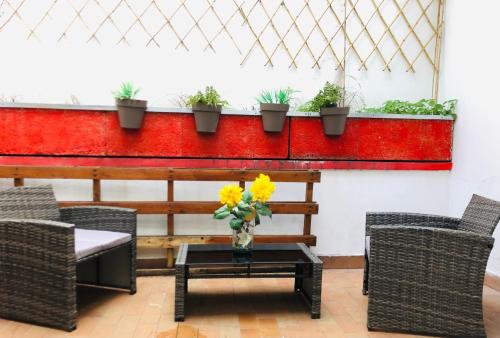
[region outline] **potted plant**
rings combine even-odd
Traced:
[[[269,176],[260,173],[253,183],[249,190],[243,191],[243,189],[237,185],[226,185],[219,191],[220,202],[224,205],[214,212],[214,219],[224,219],[231,216],[229,224],[233,232],[232,237],[232,246],[235,254],[250,254],[253,247],[254,231],[254,227],[260,224],[260,216],[267,216],[272,217],[272,212],[267,203],[275,189],[275,184],[271,181]]]
[[[444,101],[442,104],[433,99],[421,99],[420,101],[414,102],[395,100],[387,100],[381,107],[365,108],[363,112],[372,113],[399,114],[424,115],[448,115],[456,119],[456,110],[457,100],[455,99]]]
[[[187,97],[187,104],[191,107],[195,117],[196,128],[198,132],[214,133],[217,128],[219,117],[222,111],[222,107],[228,105],[227,101],[222,100],[218,92],[211,86],[207,86],[204,93],[199,91],[194,95]]]
[[[135,99],[135,98],[139,91],[139,88],[134,88],[131,83],[123,83],[118,91],[114,92],[116,104],[119,116],[120,125],[122,128],[133,129],[138,129],[141,127],[143,118],[147,105],[147,101],[143,100],[139,100]]]
[[[342,135],[344,131],[348,113],[349,113],[349,107],[340,107],[338,106],[343,97],[343,88],[335,84],[328,82],[326,82],[324,86],[313,99],[300,109],[301,110],[312,111],[319,112],[322,119],[324,132],[327,135]]]
[[[262,91],[257,99],[260,104],[260,110],[262,117],[263,127],[266,132],[281,132],[283,128],[287,113],[289,109],[289,102],[293,99],[292,95],[296,92],[294,90],[288,87],[289,88],[279,90],[272,92],[268,90]]]

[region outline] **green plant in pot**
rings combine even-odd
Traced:
[[[211,86],[206,86],[205,92],[199,91],[195,94],[187,97],[187,105],[191,107],[195,117],[196,128],[198,132],[214,133],[216,131],[220,115],[223,107],[228,105],[228,101],[222,100],[218,92]]]
[[[299,109],[301,110],[319,112],[322,119],[324,132],[327,135],[342,135],[344,131],[348,113],[349,113],[349,107],[339,107],[339,103],[342,101],[344,92],[343,88],[338,85],[326,82],[324,86],[313,99],[304,106]]]
[[[266,90],[262,91],[257,99],[260,105],[260,110],[262,117],[263,127],[266,132],[280,132],[282,131],[291,100],[293,99],[293,95],[296,91],[288,87],[285,89],[280,89],[273,92]]]
[[[122,84],[119,90],[114,92],[115,100],[119,116],[119,120],[121,128],[134,129],[138,129],[141,127],[145,110],[147,106],[147,101],[135,99],[139,91],[139,88],[135,88],[131,83],[127,82]]]

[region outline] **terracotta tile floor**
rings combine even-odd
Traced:
[[[178,325],[173,321],[174,301],[174,277],[143,277],[138,279],[138,293],[133,296],[127,294],[93,289],[80,289],[80,306],[77,330],[70,333],[0,319],[0,337],[26,337],[32,338],[67,337],[118,338],[135,337],[145,338],[150,337],[166,338],[177,337],[302,337],[306,338],[321,337],[413,337],[409,335],[370,332],[366,331],[366,318],[367,298],[361,294],[362,270],[325,270],[323,279],[322,316],[320,320],[311,320],[308,311],[301,298],[291,293],[294,282],[290,279],[278,279],[192,280],[189,285],[190,301],[186,321]],[[500,292],[485,287],[485,319],[488,337],[500,337]]]

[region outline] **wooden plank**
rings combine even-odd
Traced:
[[[319,171],[307,170],[242,170],[207,169],[173,169],[171,171],[172,179],[176,180],[199,181],[253,181],[260,173],[264,173],[270,176],[273,181],[278,182],[320,182],[321,173]]]
[[[92,184],[93,190],[93,200],[94,202],[98,202],[101,201],[101,187],[100,180],[96,179],[93,179],[93,186]]]
[[[22,178],[14,178],[14,185],[15,187],[19,187],[24,185],[24,179]]]
[[[312,217],[309,213],[304,216],[304,220],[303,233],[304,235],[308,235],[311,233],[311,229]],[[309,182],[306,184],[306,188],[305,201],[308,202],[312,202],[313,200],[313,190],[314,184]]]
[[[256,170],[200,169],[186,169],[123,167],[88,167],[82,166],[76,167],[54,166],[0,166],[0,178],[36,178],[87,179],[116,180],[170,180],[193,181],[253,181],[261,172],[269,175],[273,181],[280,182],[320,182],[321,173],[317,171],[306,170],[302,171],[296,170]]]
[[[198,244],[231,244],[231,236],[225,236],[221,235],[213,236],[206,235],[208,236],[138,236],[137,241],[137,246],[145,248],[165,248],[165,249],[178,247],[181,243]],[[255,235],[255,243],[304,243],[310,246],[316,246],[316,236],[312,235]]]
[[[26,166],[0,166],[0,178],[34,178],[57,179],[90,179],[94,178],[94,167],[48,167]]]
[[[174,181],[172,180],[168,180],[167,193],[167,201],[169,202],[173,202],[174,200]],[[170,235],[174,235],[174,214],[168,214],[167,217],[167,234]],[[174,266],[174,249],[172,248],[167,248],[167,267],[170,268]]]
[[[174,200],[174,181],[169,179],[168,183],[167,194],[167,201],[169,202],[173,202]],[[173,235],[174,233],[174,215],[172,214],[168,214],[167,221],[168,228],[167,231],[168,235]]]
[[[79,206],[110,206],[137,209],[139,214],[211,214],[215,210],[220,207],[220,202],[215,201],[211,202],[205,201],[175,201],[171,202],[155,201],[101,201],[97,202],[89,201],[62,201],[58,203],[60,207]],[[274,214],[318,214],[318,205],[314,202],[290,202],[270,202],[270,207]]]
[[[105,180],[166,180],[171,178],[171,169],[167,168],[140,168],[126,167],[122,168],[118,167],[98,167],[96,170],[96,177]]]

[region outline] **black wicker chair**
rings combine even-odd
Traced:
[[[113,287],[127,290],[133,295],[136,291],[136,211],[131,209],[100,207],[72,207],[59,209],[50,185],[40,187],[19,187],[0,191],[0,317],[32,323],[71,331],[76,328],[76,284],[80,283],[97,286]],[[95,236],[96,242],[105,244],[96,247],[88,236]]]
[[[368,328],[377,330],[431,334],[440,336],[485,337],[482,307],[483,281],[488,258],[494,242],[492,235],[500,219],[500,203],[474,194],[461,219],[429,215],[401,213],[367,213],[366,228],[365,272],[363,293],[368,295]]]

